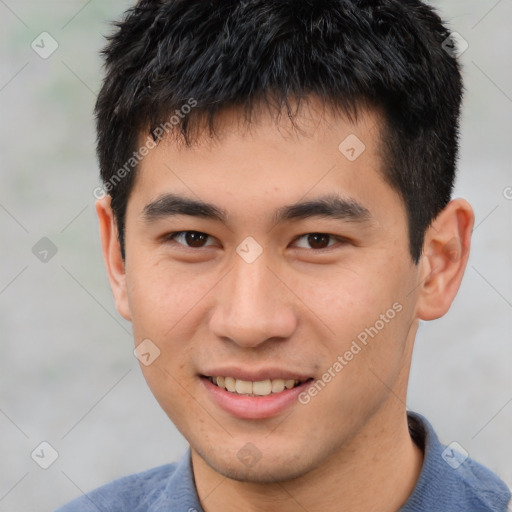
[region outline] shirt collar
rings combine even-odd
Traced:
[[[405,504],[398,512],[414,512],[420,510],[428,510],[432,512],[448,510],[453,502],[453,496],[445,495],[441,492],[432,492],[433,489],[456,489],[460,484],[461,475],[448,463],[464,462],[457,453],[447,452],[450,448],[442,445],[430,423],[422,416],[416,413],[408,412],[409,429],[414,442],[424,451],[424,461],[419,478],[412,493]],[[154,502],[148,512],[203,512],[196,489],[192,467],[190,449],[188,449],[177,465],[160,497]],[[480,487],[485,493],[485,483],[475,480],[470,483],[477,491]],[[503,499],[508,499],[510,495],[503,483]],[[460,457],[455,462],[452,457]]]

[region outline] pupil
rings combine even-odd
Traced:
[[[329,238],[329,236],[325,234],[321,234],[315,233],[317,234],[312,234],[308,236],[308,242],[312,248],[324,248],[328,246]]]
[[[196,231],[191,231],[186,233],[186,241],[189,246],[196,247],[200,247],[202,246],[204,242],[206,237],[204,233],[194,232]]]

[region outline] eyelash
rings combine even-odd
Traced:
[[[174,232],[170,233],[164,237],[164,241],[171,241],[175,242],[184,247],[188,249],[203,249],[212,246],[210,245],[204,246],[196,248],[176,241],[179,236],[188,234],[189,233],[194,233],[200,235],[205,235],[210,238],[213,238],[206,233],[192,230],[182,231]],[[326,233],[318,232],[311,232],[299,236],[294,239],[294,243],[295,242],[305,237],[313,235],[317,235],[326,236],[335,241],[339,243],[343,244],[347,243],[347,239]],[[308,249],[317,252],[328,250],[337,244],[331,244],[326,247],[318,249],[310,248]]]

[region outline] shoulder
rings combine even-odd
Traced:
[[[510,491],[507,486],[498,476],[482,465],[470,458],[468,453],[458,443],[452,443],[447,446],[441,444],[433,428],[425,418],[415,413],[409,413],[409,426],[411,434],[414,440],[424,450],[424,463],[419,479],[413,492],[401,512],[417,512],[421,511],[438,512],[444,512],[448,509],[452,512],[507,512],[510,501]]]
[[[55,512],[96,512],[100,511],[105,512],[124,511],[129,510],[133,512],[145,510],[159,499],[176,469],[177,463],[165,465],[142,472],[117,479],[84,495],[60,508]]]
[[[487,468],[470,458],[467,458],[455,472],[456,481],[459,483],[460,495],[470,504],[474,507],[474,510],[507,512],[510,508],[510,491],[504,482],[496,475]]]

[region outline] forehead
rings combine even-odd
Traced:
[[[176,129],[169,134],[169,128],[165,130],[168,135],[163,137],[162,146],[170,146],[174,149],[186,151],[213,151],[227,143],[242,140],[255,142],[262,141],[267,136],[265,143],[269,145],[298,143],[303,145],[309,142],[318,146],[322,141],[329,145],[333,141],[325,137],[330,134],[335,142],[345,131],[347,135],[359,134],[369,146],[371,152],[381,151],[381,130],[385,123],[383,111],[376,107],[369,108],[363,104],[351,106],[348,112],[335,105],[311,96],[298,102],[290,98],[289,108],[284,106],[280,108],[262,102],[258,102],[247,107],[239,108],[231,106],[223,107],[210,119],[206,119],[200,109],[190,111],[188,122],[189,146],[185,143],[179,132],[180,124],[176,125]],[[361,149],[360,144],[356,144],[356,149]]]
[[[381,119],[378,113],[370,110],[359,110],[356,120],[324,108],[321,104],[311,101],[302,104],[292,119],[283,111],[277,117],[264,108],[256,112],[248,123],[241,111],[226,108],[217,118],[213,137],[204,129],[188,146],[171,136],[165,138],[140,162],[131,196],[139,212],[164,193],[180,194],[219,206],[223,210],[235,209],[256,215],[305,199],[337,193],[361,204],[380,203],[385,209],[386,203],[402,201],[383,178],[383,160],[381,150]]]

